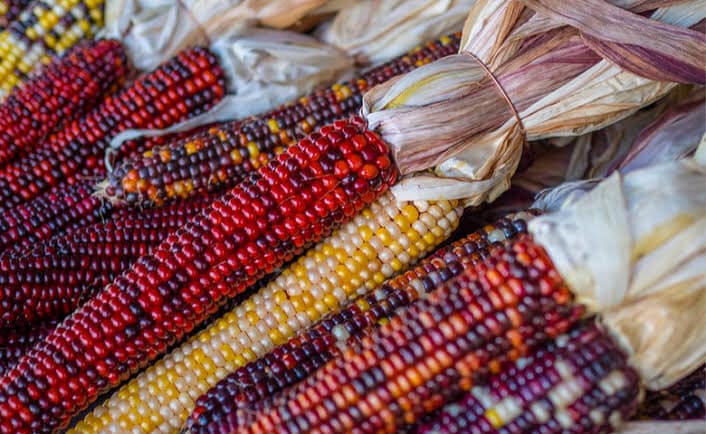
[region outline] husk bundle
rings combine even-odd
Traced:
[[[365,65],[382,63],[398,55],[400,51],[406,51],[437,37],[461,30],[469,9],[476,0],[359,0],[340,10],[332,20],[317,30],[317,37],[323,41],[339,48],[355,58],[356,63]]]
[[[520,159],[524,141],[559,136],[580,135],[602,128],[628,116],[665,95],[679,83],[703,82],[705,74],[702,59],[706,51],[706,37],[696,29],[706,13],[700,1],[620,1],[619,7],[605,1],[564,2],[557,0],[526,0],[520,1],[480,0],[472,7],[466,23],[460,54],[436,62],[371,90],[364,98],[364,111],[371,126],[377,129],[393,147],[398,165],[404,175],[433,167],[436,173],[406,178],[393,190],[400,200],[420,199],[461,198],[470,206],[494,199],[507,188]]]
[[[616,431],[616,434],[704,434],[704,422],[701,420],[690,420],[688,421],[650,421],[628,422],[623,427]]]

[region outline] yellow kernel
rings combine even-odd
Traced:
[[[376,235],[385,245],[389,245],[393,240],[389,232],[386,228],[382,227],[376,231]]]
[[[432,232],[427,232],[422,238],[428,245],[432,245],[435,244],[436,238]]]
[[[250,323],[251,324],[256,324],[259,320],[260,319],[258,314],[253,310],[251,310],[245,313],[246,318]]]
[[[185,144],[185,150],[187,155],[191,155],[197,152],[198,150],[196,141],[190,141]]]
[[[396,258],[394,258],[394,259],[390,261],[390,265],[395,272],[399,272],[403,267],[403,266],[400,260]]]
[[[361,226],[358,231],[363,241],[369,241],[371,237],[372,239],[373,233],[373,232],[371,228],[367,226]]]
[[[418,219],[419,215],[417,208],[412,205],[407,204],[403,207],[401,211],[403,216],[404,215],[407,219],[409,221],[414,221]]]
[[[375,283],[379,285],[383,283],[386,279],[385,275],[381,272],[376,272],[373,276],[373,280]]]
[[[251,141],[252,142],[248,142],[246,146],[248,150],[248,154],[249,154],[251,160],[255,159],[259,156],[260,152],[260,151],[255,143]]]
[[[276,120],[274,119],[268,119],[267,124],[271,132],[275,134],[279,133],[279,126]]]
[[[493,426],[493,427],[497,429],[503,426],[503,422],[502,419],[494,408],[489,408],[491,409],[486,410],[485,414],[484,414],[486,418]]]
[[[240,150],[236,148],[231,151],[230,156],[232,161],[236,164],[241,164],[243,160],[242,157]]]

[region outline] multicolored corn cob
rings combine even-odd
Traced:
[[[115,203],[142,206],[161,205],[168,201],[235,185],[249,172],[260,167],[285,148],[323,125],[354,114],[360,109],[363,93],[371,87],[430,62],[458,51],[460,34],[454,34],[422,46],[399,58],[370,70],[357,79],[321,90],[266,114],[242,121],[237,121],[203,130],[187,138],[162,147],[153,148],[145,153],[143,157],[123,160],[98,188],[100,194]]]
[[[397,203],[391,193],[387,193],[358,215],[285,269],[280,276],[170,354],[141,374],[77,426],[75,433],[96,433],[111,429],[127,432],[138,429],[149,432],[172,432],[180,428],[193,408],[195,399],[230,372],[262,356],[326,314],[337,311],[356,297],[380,285],[386,278],[404,270],[449,237],[458,224],[461,212],[456,203],[447,201],[429,202]]]
[[[354,216],[386,191],[396,178],[398,170],[392,163],[387,146],[377,134],[368,130],[364,120],[355,118],[324,127],[285,151],[214,202],[205,210],[139,260],[129,269],[85,303],[20,360],[16,367],[0,379],[0,410],[5,416],[0,422],[0,433],[46,432],[58,429],[99,395],[129,377],[165,351],[229,300],[263,277],[333,231],[335,227]]]
[[[639,375],[628,365],[626,357],[610,337],[592,323],[577,327],[511,368],[492,378],[487,385],[473,387],[460,402],[448,405],[434,420],[418,429],[420,434],[492,433],[601,433],[613,431],[635,411],[641,394]]]
[[[702,419],[706,418],[706,367],[701,367],[690,375],[667,389],[660,391],[649,391],[638,411],[637,416],[642,419],[677,420]]]
[[[450,245],[440,249],[408,271],[387,281],[377,289],[357,299],[339,312],[329,314],[300,334],[262,357],[240,368],[222,380],[199,398],[183,432],[193,434],[230,432],[239,426],[237,409],[245,409],[306,378],[326,362],[341,355],[342,348],[358,344],[361,338],[371,332],[377,325],[385,323],[396,313],[439,285],[462,273],[473,262],[480,261],[489,254],[488,249],[492,242],[503,242],[527,230],[525,222],[519,214],[515,220],[503,219],[463,238]]]
[[[2,0],[0,3],[0,30],[4,29],[13,21],[17,18],[24,9],[32,0]]]
[[[54,56],[61,54],[83,39],[92,37],[96,30],[103,25],[103,8],[104,0],[33,0],[0,35],[0,98],[5,97],[15,87],[24,81],[32,70],[43,64],[48,64]]]
[[[184,203],[138,213],[124,213],[105,223],[98,223],[73,230],[38,244],[16,256],[0,259],[0,328],[14,328],[56,319],[62,319],[134,263],[140,256],[144,255],[210,203],[208,198],[195,198]]]
[[[67,122],[83,113],[86,109],[90,109],[102,98],[104,94],[122,83],[128,71],[126,55],[120,43],[113,40],[102,40],[90,43],[82,43],[75,47],[63,57],[56,60],[44,68],[12,93],[0,106],[0,167],[11,161],[20,153],[37,147],[46,136],[60,126],[62,122]]]
[[[524,356],[544,342],[566,331],[581,315],[583,308],[574,304],[570,293],[544,250],[528,237],[522,235],[508,247],[494,245],[485,260],[475,263],[456,278],[441,285],[363,340],[360,348],[350,348],[318,370],[314,375],[286,392],[269,405],[263,403],[258,408],[238,411],[243,425],[236,431],[250,433],[347,432],[355,427],[356,432],[395,432],[419,421],[420,417],[433,411],[489,375],[500,372],[503,366]]]
[[[5,255],[18,253],[40,241],[47,239],[68,229],[85,226],[102,220],[107,217],[113,206],[92,195],[91,183],[79,183],[74,185],[60,185],[45,192],[26,203],[21,204],[0,214],[0,251],[4,251]]]
[[[20,357],[30,348],[44,338],[52,328],[56,326],[57,322],[50,322],[42,324],[36,325],[28,329],[0,330],[0,375],[4,375],[8,371],[15,366]]]
[[[4,210],[20,203],[25,202],[56,185],[77,182],[83,178],[93,179],[105,175],[104,161],[103,157],[109,140],[116,134],[127,129],[140,128],[164,128],[208,109],[223,96],[225,80],[216,56],[206,48],[195,48],[183,51],[171,60],[114,95],[108,97],[81,119],[73,121],[48,139],[45,145],[24,157],[20,162],[6,166],[0,173],[0,208]]]

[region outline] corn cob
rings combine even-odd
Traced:
[[[103,156],[109,140],[112,136],[124,130],[134,128],[163,128],[207,109],[222,97],[224,90],[224,77],[215,55],[206,49],[196,48],[184,51],[151,73],[134,82],[131,86],[106,99],[80,120],[75,120],[51,137],[46,144],[17,163],[6,166],[0,174],[0,193],[4,209],[29,200],[52,186],[64,183],[74,183],[82,177],[93,178],[104,175]]]
[[[326,362],[341,355],[340,345],[354,345],[376,325],[387,321],[397,310],[405,308],[422,294],[431,290],[435,284],[443,283],[458,275],[473,262],[487,256],[489,244],[506,240],[526,231],[526,223],[519,215],[514,221],[503,219],[440,249],[408,271],[385,282],[382,286],[358,299],[339,312],[327,315],[305,331],[262,357],[240,368],[222,380],[197,400],[194,410],[187,421],[185,432],[193,434],[202,433],[230,432],[238,426],[237,408],[246,408],[297,382],[301,381]]]
[[[103,23],[103,0],[33,0],[4,31],[0,32],[0,98],[5,97],[12,89],[26,80],[32,70],[43,64],[48,64],[54,56],[60,55],[84,38],[90,38]]]
[[[613,341],[594,324],[584,324],[502,373],[493,377],[486,386],[475,386],[460,402],[449,405],[431,422],[418,429],[420,434],[479,433],[600,433],[612,431],[635,410],[640,394],[639,378],[637,373],[628,366],[626,357]]]
[[[99,192],[112,202],[131,205],[160,205],[170,200],[187,197],[206,191],[235,185],[249,172],[260,167],[286,147],[324,124],[355,114],[361,107],[362,94],[368,89],[393,77],[440,58],[454,53],[458,50],[460,35],[455,34],[430,43],[392,61],[370,70],[357,79],[318,91],[295,102],[278,108],[271,112],[245,121],[237,121],[202,130],[190,137],[166,146],[154,148],[146,152],[142,158],[129,159],[120,163],[104,182],[99,187]]]
[[[146,254],[155,246],[210,203],[208,198],[194,198],[186,203],[147,211],[143,213],[124,213],[105,223],[98,223],[77,229],[60,236],[49,239],[18,255],[0,260],[0,328],[11,328],[30,325],[44,321],[64,318],[97,291],[109,283],[141,256]]]
[[[638,417],[642,419],[679,420],[700,419],[706,418],[706,367],[701,367],[692,374],[665,390],[648,392],[643,403],[638,410]]]
[[[62,123],[82,114],[83,110],[90,109],[107,92],[122,82],[128,71],[126,56],[119,42],[110,40],[102,40],[97,42],[80,44],[61,58],[53,62],[16,90],[0,106],[0,167],[13,159],[21,152],[38,146],[44,138]]]
[[[0,2],[0,30],[4,30],[11,22],[15,20],[24,9],[32,0],[4,0]]]
[[[42,324],[36,325],[29,329],[25,330],[0,330],[0,375],[2,375],[15,365],[21,356],[30,348],[42,340],[57,323],[55,321]]]
[[[347,432],[355,427],[358,432],[392,432],[417,422],[421,416],[431,412],[491,374],[497,373],[507,364],[525,355],[544,341],[559,335],[578,319],[583,309],[572,302],[570,294],[545,252],[528,237],[521,236],[510,247],[494,246],[486,260],[472,265],[463,274],[432,291],[428,297],[420,300],[365,339],[361,347],[349,349],[317,371],[314,375],[280,397],[285,404],[264,405],[260,409],[239,412],[240,420],[251,423],[235,432]]]
[[[19,205],[6,211],[0,215],[0,251],[5,250],[5,253],[20,252],[39,241],[46,239],[58,234],[67,229],[85,226],[100,221],[110,213],[111,205],[92,195],[90,183],[80,183],[72,186],[62,185],[54,188],[36,197],[30,201]]]
[[[0,411],[7,415],[0,423],[0,433],[44,432],[58,429],[99,394],[116,385],[150,362],[205,319],[227,301],[304,250],[309,245],[330,234],[334,227],[351,218],[387,190],[396,179],[397,170],[391,161],[387,146],[376,133],[368,130],[364,120],[355,117],[349,121],[338,121],[292,146],[216,201],[156,247],[62,322],[43,342],[25,355],[13,369],[0,380]],[[17,393],[19,388],[32,390],[21,403]],[[3,405],[9,401],[13,402],[12,408]]]
[[[76,426],[76,431],[84,434],[109,430],[111,426],[119,432],[128,432],[138,428],[144,431],[172,432],[180,427],[192,410],[195,398],[233,370],[263,355],[324,315],[346,305],[354,296],[371,290],[393,274],[403,270],[448,237],[459,222],[460,212],[455,203],[446,201],[434,202],[397,203],[388,192],[356,217],[283,271],[279,277],[154,366],[150,368],[119,392],[91,417]],[[193,372],[185,377],[182,372]]]

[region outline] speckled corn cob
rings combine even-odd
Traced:
[[[360,297],[339,312],[329,314],[300,334],[267,354],[230,374],[199,398],[183,432],[193,434],[229,432],[239,426],[237,408],[248,408],[307,377],[328,361],[339,356],[345,346],[355,345],[377,325],[385,322],[399,311],[439,285],[459,275],[474,262],[481,261],[488,255],[488,247],[494,242],[503,242],[527,230],[523,216],[518,215],[515,220],[503,219],[438,250],[404,273],[386,281],[382,286]]]
[[[638,375],[627,363],[626,357],[616,344],[593,323],[578,327],[502,373],[493,377],[487,385],[474,387],[460,402],[446,406],[440,414],[419,429],[419,434],[502,433],[600,433],[613,431],[634,412],[641,394]]]
[[[248,423],[235,432],[259,433],[344,432],[356,428],[356,432],[395,432],[418,421],[490,374],[500,372],[503,366],[525,355],[543,342],[565,332],[584,310],[572,303],[570,294],[545,252],[529,238],[522,236],[509,247],[495,246],[490,252],[490,257],[468,269],[461,275],[436,289],[365,339],[361,347],[349,349],[317,371],[314,375],[280,396],[275,404],[256,411],[240,411],[241,420]]]
[[[75,433],[126,432],[137,429],[149,432],[172,432],[180,428],[193,408],[195,399],[232,371],[265,354],[326,314],[337,310],[349,303],[353,298],[378,286],[388,277],[403,270],[430,251],[449,236],[458,223],[462,211],[452,202],[418,202],[397,204],[391,194],[387,193],[356,217],[283,271],[279,277],[128,384],[75,427]]]
[[[16,86],[22,83],[31,71],[41,65],[49,63],[54,56],[61,54],[84,38],[90,38],[103,24],[103,8],[104,0],[35,0],[26,6],[15,21],[11,22],[7,28],[0,33],[0,98],[4,97]]]
[[[127,129],[142,128],[163,128],[208,109],[222,97],[224,90],[224,77],[215,55],[206,48],[194,48],[182,52],[152,72],[142,77],[123,90],[106,98],[83,118],[75,120],[50,137],[42,147],[27,155],[20,161],[6,166],[0,173],[0,209],[5,210],[13,206],[27,201],[56,185],[77,182],[86,178],[93,181],[98,176],[105,176],[104,153],[110,139],[116,134]]]
[[[0,106],[0,167],[14,159],[23,152],[30,151],[40,145],[47,135],[63,124],[83,114],[85,110],[90,109],[109,91],[122,83],[128,71],[126,55],[120,43],[113,40],[103,40],[94,42],[79,44],[65,55],[45,67],[12,93]]]
[[[62,185],[54,188],[34,198],[30,201],[19,205],[6,211],[0,215],[0,251],[5,251],[5,255],[20,252],[42,240],[47,239],[68,229],[85,226],[103,220],[110,213],[111,205],[92,195],[91,183],[80,183],[73,185]]]
[[[57,323],[55,321],[42,324],[39,324],[27,329],[0,330],[0,375],[2,375],[10,369],[15,366],[20,357],[30,348],[42,340]]]
[[[40,346],[33,347],[0,382],[0,408],[6,415],[0,422],[0,433],[49,432],[60,428],[101,393],[125,380],[144,367],[227,303],[256,282],[332,232],[335,227],[352,218],[384,193],[396,181],[397,169],[392,163],[388,147],[377,134],[369,130],[364,120],[356,117],[327,126],[292,146],[224,195],[137,261],[126,271],[85,303],[50,333]],[[13,405],[6,408],[2,403],[11,401]]]
[[[357,79],[321,90],[266,114],[242,121],[236,121],[200,131],[192,136],[166,146],[158,147],[146,152],[142,158],[129,159],[118,164],[107,180],[98,187],[99,193],[112,202],[131,205],[160,205],[170,200],[187,197],[206,191],[235,185],[249,172],[260,167],[286,147],[324,124],[355,114],[360,108],[363,93],[371,87],[437,59],[457,52],[460,38],[458,33],[422,46],[399,58],[370,70]]]
[[[105,223],[98,223],[73,230],[35,245],[17,255],[0,259],[0,328],[15,328],[49,320],[62,319],[98,290],[109,283],[141,256],[146,254],[155,246],[210,203],[207,198],[194,198],[184,203],[138,213],[124,213]]]
[[[649,391],[638,411],[637,417],[641,419],[679,420],[700,419],[706,418],[706,367],[703,366],[690,375],[667,389],[660,391]]]
[[[24,9],[32,0],[2,0],[0,3],[0,30],[4,30],[11,22],[15,20]]]

